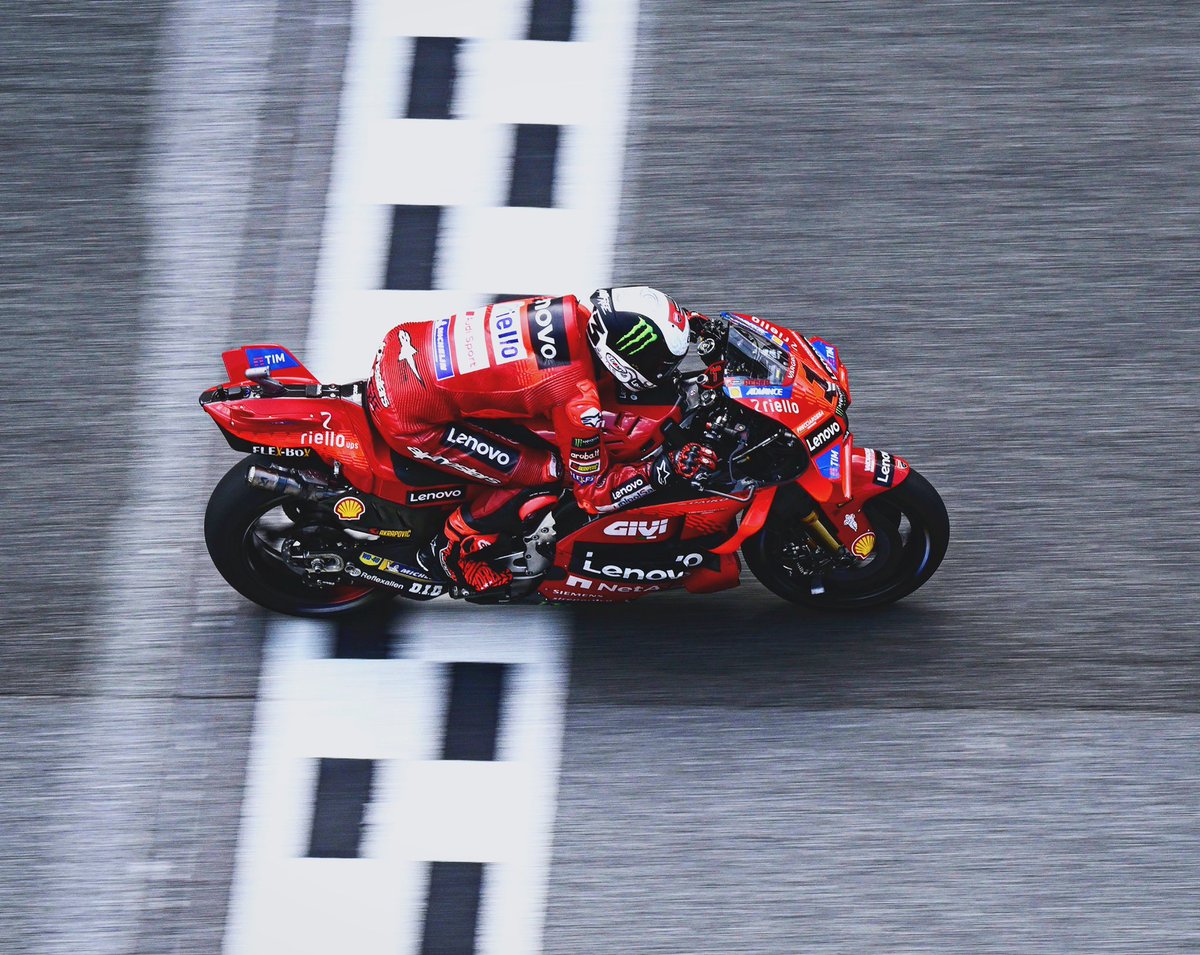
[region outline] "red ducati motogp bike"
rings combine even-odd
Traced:
[[[848,422],[849,384],[836,347],[751,316],[724,312],[717,318],[694,317],[690,355],[673,383],[650,392],[617,391],[606,402],[604,441],[611,459],[633,461],[698,440],[719,452],[720,468],[688,482],[676,479],[660,489],[637,478],[613,492],[620,509],[602,515],[587,515],[564,486],[559,501],[488,556],[498,566],[511,570],[514,582],[501,593],[474,598],[484,602],[622,602],[669,589],[705,594],[738,585],[743,558],[753,575],[778,596],[813,609],[850,610],[895,602],[927,582],[944,558],[949,538],[949,519],[939,494],[906,460],[891,452],[855,446]],[[391,450],[364,408],[364,382],[322,384],[282,345],[254,345],[223,353],[229,382],[203,392],[199,401],[234,449],[247,454],[216,486],[206,511],[205,539],[216,568],[238,592],[266,608],[296,616],[319,617],[345,613],[398,596],[419,600],[435,599],[451,588],[422,571],[415,553],[441,529],[449,512],[485,488]],[[550,430],[528,422],[534,434]]]

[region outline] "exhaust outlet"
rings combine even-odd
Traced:
[[[252,486],[272,492],[298,496],[303,495],[305,490],[302,484],[294,479],[282,474],[255,466],[251,466],[247,473],[247,483]]]

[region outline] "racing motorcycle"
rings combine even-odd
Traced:
[[[205,541],[216,568],[239,593],[268,609],[303,617],[329,617],[399,596],[424,601],[448,594],[482,602],[623,602],[670,589],[706,594],[738,585],[743,557],[753,575],[776,595],[812,609],[851,610],[896,602],[929,580],[947,552],[950,520],[935,488],[896,453],[856,446],[848,424],[849,378],[835,346],[748,315],[723,312],[716,318],[693,315],[689,355],[671,383],[649,392],[617,391],[607,397],[603,439],[612,460],[643,460],[696,440],[718,451],[720,469],[655,489],[638,478],[613,492],[620,509],[592,516],[577,506],[569,488],[487,557],[513,573],[513,583],[500,594],[467,595],[422,570],[416,552],[439,531],[450,511],[486,488],[392,450],[364,405],[366,382],[321,384],[286,347],[272,344],[245,346],[222,354],[229,382],[204,391],[199,400],[234,450],[247,453],[215,486],[205,516]],[[549,437],[550,425],[533,422],[526,433]],[[498,433],[501,423],[488,420],[479,425]]]

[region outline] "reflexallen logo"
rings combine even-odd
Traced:
[[[626,356],[638,354],[657,340],[658,336],[658,329],[643,316],[639,316],[637,323],[614,343],[614,348]]]

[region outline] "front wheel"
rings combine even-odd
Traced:
[[[249,467],[262,461],[249,457],[233,467],[218,484],[211,495],[205,517],[205,539],[212,561],[225,580],[246,598],[268,609],[298,617],[327,617],[355,612],[369,605],[391,599],[391,593],[371,587],[338,585],[321,587],[311,585],[287,567],[281,550],[289,538],[312,535],[320,532],[320,528],[303,528],[292,518],[299,517],[292,504],[296,499],[251,486],[246,482]]]
[[[914,469],[900,485],[868,502],[863,508],[876,533],[876,548],[868,559],[849,567],[829,570],[818,579],[803,570],[794,557],[797,545],[807,545],[807,534],[800,520],[769,519],[766,525],[743,544],[742,552],[753,575],[778,596],[800,605],[821,610],[857,610],[893,603],[919,588],[933,575],[944,557],[949,539],[949,521],[945,506],[935,488]]]

